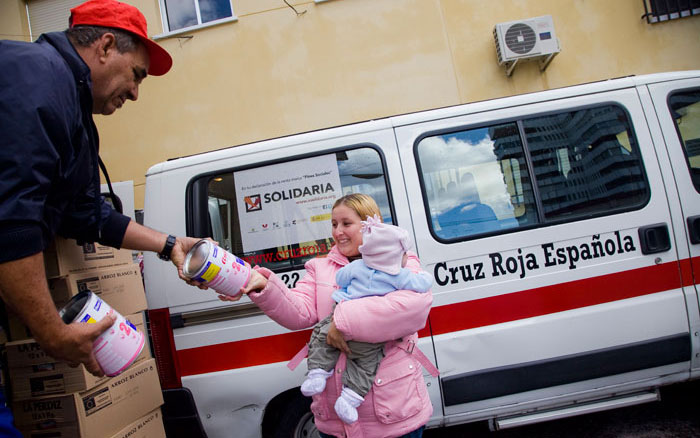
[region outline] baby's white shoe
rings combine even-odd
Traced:
[[[333,370],[327,371],[320,369],[313,369],[308,372],[306,380],[302,383],[301,388],[302,394],[308,397],[321,393],[325,388],[327,379],[333,374]]]
[[[334,406],[335,411],[342,421],[347,424],[351,424],[358,420],[358,416],[357,408],[365,399],[354,391],[347,387],[343,387],[342,391]]]

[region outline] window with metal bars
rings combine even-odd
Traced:
[[[694,15],[700,15],[700,0],[643,0],[645,13],[641,18],[646,18],[648,23],[653,23],[677,19]]]

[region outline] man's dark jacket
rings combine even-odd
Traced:
[[[0,41],[0,263],[15,260],[41,252],[50,244],[55,234],[85,242],[97,242],[119,248],[130,218],[111,209],[101,196],[98,163],[98,134],[92,118],[92,101],[90,71],[69,41],[64,32],[44,34],[35,43]]]

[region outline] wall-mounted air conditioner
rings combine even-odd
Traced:
[[[539,60],[540,70],[544,71],[555,55],[560,51],[559,42],[554,30],[553,20],[550,15],[496,24],[493,33],[496,45],[499,65],[505,65],[506,73],[509,77],[518,61],[531,60]]]

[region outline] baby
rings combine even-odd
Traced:
[[[332,296],[335,302],[371,296],[380,296],[396,290],[411,290],[421,293],[428,292],[432,283],[432,277],[424,271],[414,273],[405,267],[410,241],[407,231],[399,227],[382,223],[377,215],[362,222],[363,244],[358,247],[363,258],[354,261],[340,269],[336,274],[336,282],[339,287]],[[347,425],[354,422],[358,419],[357,407],[363,402],[373,383],[380,362],[384,355],[383,350],[385,344],[347,341],[351,352],[348,356],[342,391],[334,406],[337,414]],[[301,384],[301,391],[306,397],[321,393],[325,389],[326,381],[333,373],[340,351],[326,343],[328,328],[332,320],[332,314],[315,325],[309,344],[307,379]]]

